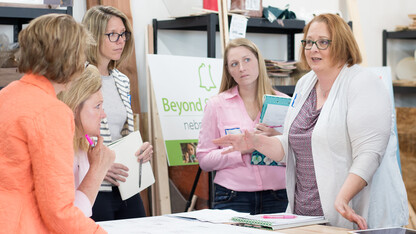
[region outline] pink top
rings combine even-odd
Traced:
[[[232,190],[239,191],[251,191],[274,190],[285,189],[285,167],[277,166],[264,166],[251,164],[251,154],[245,154],[243,155],[239,152],[233,152],[228,154],[222,155],[222,148],[212,143],[212,140],[225,135],[225,129],[240,128],[242,131],[246,129],[252,131],[259,122],[260,112],[259,112],[254,122],[249,116],[245,108],[244,103],[238,91],[238,85],[211,98],[206,105],[199,135],[199,141],[197,149],[197,157],[201,168],[206,171],[216,171],[216,175],[214,181],[215,183]],[[277,96],[288,96],[276,91]]]
[[[75,198],[74,205],[77,207],[88,217],[92,216],[92,205],[90,201],[86,195],[81,191],[77,190],[77,189],[87,173],[89,169],[89,163],[88,159],[87,152],[79,150],[78,150],[74,157],[73,172],[74,172],[75,186],[76,191],[75,194]]]

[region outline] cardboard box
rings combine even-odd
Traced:
[[[231,5],[230,10],[240,10],[247,11],[242,14],[244,15],[252,17],[262,17],[263,15],[263,11],[262,0],[231,0]]]

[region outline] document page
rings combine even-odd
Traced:
[[[129,168],[128,174],[130,175],[126,178],[126,182],[119,181],[120,185],[119,188],[122,200],[125,200],[133,196],[151,185],[155,182],[154,176],[150,162],[143,163],[141,167],[135,155],[136,152],[141,146],[143,144],[141,136],[139,131],[135,131],[127,136],[122,138],[119,140],[108,145],[109,148],[115,151],[116,156],[115,163],[121,163]]]

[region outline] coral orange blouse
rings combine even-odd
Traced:
[[[106,232],[91,219],[87,217],[73,204],[75,192],[74,186],[73,163],[74,154],[72,141],[74,132],[74,123],[72,111],[65,104],[58,100],[51,82],[44,77],[31,74],[26,74],[18,81],[13,82],[0,91],[0,224],[1,232],[10,233],[104,233]]]

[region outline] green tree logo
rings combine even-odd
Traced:
[[[204,88],[206,91],[210,91],[212,89],[216,88],[216,86],[213,81],[212,79],[211,70],[211,65],[208,65],[208,67],[205,63],[201,63],[201,64],[198,69],[199,78],[200,82],[200,88]]]

